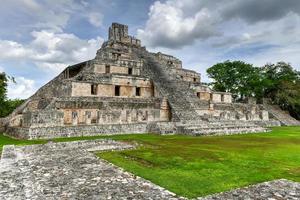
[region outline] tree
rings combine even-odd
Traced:
[[[274,104],[278,104],[281,108],[290,112],[290,114],[300,120],[300,72],[296,71],[289,63],[279,62],[276,64],[267,64],[260,68],[254,67],[250,64],[245,63],[241,61],[227,61],[225,62],[216,64],[207,70],[209,77],[215,80],[212,83],[214,89],[218,91],[229,92],[233,93],[233,97],[238,100],[242,100],[247,97],[254,97],[258,99],[266,98],[270,98]]]
[[[0,73],[0,117],[5,117],[9,115],[13,110],[24,102],[24,100],[17,99],[13,100],[7,99],[7,91],[8,81],[10,80],[14,82],[15,82],[14,78],[6,75],[5,73]]]
[[[261,68],[264,77],[266,85],[265,86],[266,88],[264,92],[264,96],[274,99],[277,93],[278,93],[278,89],[281,88],[282,84],[292,83],[296,83],[300,78],[300,72],[296,71],[292,67],[289,63],[281,62],[276,63],[278,64],[267,64]]]
[[[7,96],[6,97],[7,89],[7,85],[8,79],[5,73],[0,73],[0,117],[4,117],[5,116],[6,106],[7,108],[6,104]]]
[[[0,103],[2,103],[6,100],[7,96],[6,98],[7,88],[8,78],[4,72],[2,73],[0,73]]]
[[[300,72],[294,70],[292,66],[288,63],[283,62],[279,62],[276,64],[269,64],[265,65],[262,69],[262,73],[264,76],[265,82],[268,83],[264,92],[264,96],[270,98],[274,103],[279,105],[283,109],[289,111],[291,115],[300,120]]]
[[[236,100],[243,100],[247,97],[263,97],[263,89],[261,84],[263,80],[259,68],[254,67],[250,64],[240,61],[226,61],[222,63],[219,63],[211,67],[207,70],[208,76],[214,80],[212,83],[214,89],[218,91],[227,92],[231,92]]]

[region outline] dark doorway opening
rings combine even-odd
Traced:
[[[120,96],[120,86],[115,86],[115,96]]]
[[[128,74],[131,75],[132,75],[133,71],[133,69],[132,68],[128,68]]]
[[[141,96],[141,94],[140,87],[136,87],[136,96]]]
[[[91,86],[91,94],[93,95],[97,95],[97,85],[93,84]]]
[[[105,68],[105,73],[108,73],[106,74],[110,73],[110,65],[106,65]]]

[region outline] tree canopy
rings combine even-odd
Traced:
[[[263,98],[270,98],[275,103],[279,105],[284,109],[289,111],[293,116],[299,119],[300,117],[300,72],[294,70],[290,64],[283,62],[279,62],[276,64],[267,64],[262,67],[255,67],[251,64],[240,61],[225,61],[225,62],[214,65],[207,70],[208,76],[213,79],[212,85],[214,90],[233,93],[234,100],[243,100],[248,97],[254,97],[260,100]]]
[[[12,100],[7,98],[7,91],[8,81],[10,80],[14,82],[15,82],[14,78],[9,76],[8,76],[3,72],[4,73],[0,73],[0,117],[5,117],[9,115],[13,110],[24,102],[24,100],[16,99]]]
[[[214,89],[218,91],[227,92],[231,92],[234,96],[235,99],[243,100],[247,97],[255,97],[261,94],[261,87],[260,89],[262,79],[259,68],[254,67],[250,64],[240,61],[224,61],[226,62],[216,64],[207,70],[208,76],[214,80],[212,83]]]

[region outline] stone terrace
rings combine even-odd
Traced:
[[[263,183],[243,188],[230,191],[205,197],[206,198],[200,198],[197,200],[220,200],[237,199],[242,200],[247,199],[247,200],[251,199],[260,200],[299,200],[300,198],[300,183],[297,183],[283,179],[279,179],[281,180],[277,180]]]
[[[20,146],[15,146],[11,145],[3,147],[2,157],[0,163],[0,199],[16,200],[29,199],[125,199],[184,199],[144,179],[123,171],[123,170],[105,161],[96,157],[91,151],[119,150],[134,148],[133,145],[128,144],[111,140],[95,140],[93,141],[82,141],[63,143],[50,143],[42,145]],[[206,200],[237,199],[300,199],[300,184],[285,180],[277,180],[243,188],[205,197],[200,199]]]
[[[0,165],[0,199],[9,199],[13,200],[26,199],[122,199],[173,199],[175,195],[152,183],[143,179],[127,173],[103,160],[99,159],[88,151],[111,150],[116,150],[133,148],[133,146],[123,143],[107,140],[98,140],[96,141],[91,141],[64,143],[51,143],[44,145],[36,145],[19,147],[13,146],[6,146],[3,150],[2,159]]]

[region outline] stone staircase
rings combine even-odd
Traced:
[[[172,134],[201,135],[222,135],[226,134],[260,132],[266,132],[267,129],[247,121],[208,121],[197,113],[197,110],[209,110],[209,102],[205,101],[200,101],[193,91],[190,87],[189,83],[178,79],[176,79],[176,74],[172,74],[171,70],[158,61],[155,56],[145,51],[135,51],[136,55],[144,60],[144,65],[142,69],[142,73],[151,78],[153,81],[155,88],[159,91],[161,95],[167,98],[171,108],[173,122],[164,122],[152,124],[149,127],[149,132],[154,132],[162,134]]]
[[[267,129],[255,124],[254,122],[248,122],[235,120],[229,121],[202,121],[194,120],[196,121],[174,122],[163,122],[153,123],[147,127],[150,133],[158,133],[163,135],[167,135],[180,134],[196,136],[219,135],[241,134],[244,133],[256,133],[258,132],[263,133],[269,131]]]
[[[264,105],[263,105],[266,110],[273,115],[276,119],[280,121],[282,125],[289,126],[300,126],[300,121],[299,121],[292,117],[290,115],[287,111],[282,110],[278,105],[272,105],[268,103],[264,103]]]
[[[208,109],[208,105],[201,105],[199,100],[190,88],[189,83],[182,81],[174,79],[176,76],[176,74],[170,75],[170,72],[166,66],[164,66],[156,60],[154,56],[148,53],[144,52],[141,56],[144,60],[143,73],[150,77],[153,81],[155,86],[161,94],[167,98],[169,103],[171,107],[173,121],[198,120],[202,120],[202,119],[195,110],[202,108],[200,107],[207,106]]]
[[[178,132],[183,134],[196,136],[203,135],[226,135],[235,134],[250,133],[263,132],[267,132],[268,130],[251,122],[240,121],[236,120],[232,120],[230,121],[219,121],[211,122],[209,121],[200,123],[198,122],[190,122],[186,124],[183,124],[177,125]]]

